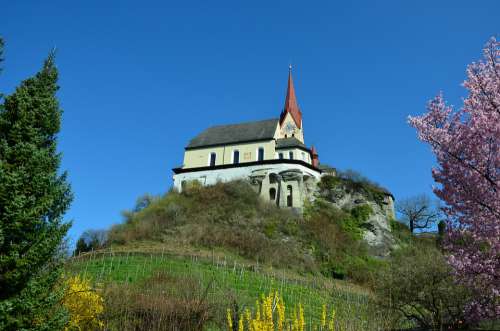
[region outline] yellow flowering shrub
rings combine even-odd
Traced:
[[[335,331],[335,310],[332,308],[330,316],[327,316],[327,309],[326,304],[322,306],[321,320],[319,325],[307,325],[304,316],[304,307],[299,303],[293,310],[291,316],[286,317],[286,307],[283,299],[277,291],[266,296],[262,295],[261,299],[256,301],[255,309],[253,313],[247,308],[244,313],[239,316],[237,331],[304,331],[308,330],[331,331]],[[233,313],[231,309],[227,309],[227,322],[228,331],[236,331],[233,327]]]
[[[99,320],[99,315],[104,311],[104,305],[103,298],[90,286],[90,281],[77,275],[78,276],[69,277],[65,282],[66,287],[63,299],[63,304],[68,311],[70,316],[70,319],[65,330],[89,330],[102,329],[104,326],[103,322]]]

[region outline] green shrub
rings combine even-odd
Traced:
[[[453,278],[450,267],[442,253],[436,247],[425,242],[413,241],[412,244],[394,253],[386,268],[380,268],[376,278],[375,288],[380,306],[399,314],[401,319],[405,319],[423,328],[430,329],[449,330],[453,329],[466,328],[464,312],[465,305],[468,301],[470,296],[466,289],[456,284]]]
[[[348,273],[349,278],[360,284],[371,284],[375,281],[378,270],[386,265],[386,261],[379,259],[377,259],[367,255],[362,255],[358,256],[349,256],[345,262]]]
[[[334,188],[338,185],[341,184],[342,180],[338,177],[330,175],[324,175],[326,176],[322,176],[320,181],[318,184],[319,188],[322,189],[330,189]]]
[[[360,225],[367,221],[373,212],[373,210],[371,206],[367,204],[363,204],[365,205],[360,205],[355,207],[350,210],[351,215],[353,216]]]
[[[326,261],[328,262],[324,262],[321,266],[321,273],[326,277],[331,277],[335,279],[343,280],[347,278],[347,272],[346,267],[344,263],[340,263],[336,261]]]
[[[156,274],[137,284],[121,284],[111,283],[104,289],[103,293],[106,304],[103,316],[106,330],[201,330],[215,319],[215,315],[218,305],[207,298],[208,290],[203,287],[200,279],[186,276],[175,276],[162,272]]]
[[[408,226],[405,224],[396,220],[391,220],[390,223],[391,231],[393,235],[394,238],[398,240],[406,243],[411,241],[412,234]]]
[[[320,266],[321,273],[328,277],[340,279],[348,278],[360,283],[364,283],[369,281],[373,278],[372,275],[378,265],[378,261],[368,256],[368,251],[365,243],[361,240],[363,232],[362,224],[367,220],[372,212],[372,208],[368,205],[357,206],[348,212],[339,209],[321,200],[317,200],[312,205],[308,207],[307,216],[302,226],[302,232],[305,240],[313,244],[313,253]]]
[[[263,231],[265,235],[269,238],[274,238],[276,235],[277,227],[276,223],[272,222],[265,223]]]
[[[341,229],[353,239],[356,240],[360,240],[362,239],[363,231],[358,220],[350,215],[346,215],[342,220],[340,224],[341,224]]]

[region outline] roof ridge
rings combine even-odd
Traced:
[[[213,126],[206,129],[200,133],[189,142],[187,148],[223,144],[231,144],[246,141],[256,141],[264,139],[272,140],[279,122],[279,118],[274,118],[263,120]]]
[[[252,123],[257,123],[261,122],[274,121],[278,122],[279,120],[279,118],[277,117],[275,118],[271,118],[263,120],[248,121],[236,123],[224,124],[219,124],[211,126],[210,126],[206,129],[222,127],[227,126],[234,126],[247,124]]]

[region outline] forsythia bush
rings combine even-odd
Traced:
[[[233,326],[233,321],[237,321],[235,317],[233,320],[233,313],[231,309],[227,309],[227,321],[228,331],[303,331],[307,330],[330,331],[335,331],[335,310],[332,308],[329,318],[327,315],[327,307],[323,304],[320,324],[307,326],[305,321],[303,306],[299,303],[298,307],[294,308],[292,313],[287,318],[285,304],[283,299],[278,292],[268,294],[268,296],[262,295],[261,300],[257,300],[254,314],[248,309],[237,318],[238,324]]]
[[[64,307],[68,310],[70,317],[69,322],[65,330],[91,330],[100,329],[104,326],[103,322],[99,320],[99,316],[104,310],[103,298],[96,292],[92,288],[88,279],[82,278],[79,276],[74,276],[66,279],[66,291],[63,300]]]

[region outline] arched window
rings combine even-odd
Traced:
[[[239,164],[239,152],[238,150],[234,150],[233,153],[233,164]]]
[[[276,189],[274,188],[270,188],[269,193],[270,200],[273,201],[276,199]]]
[[[264,149],[263,147],[259,147],[258,150],[258,159],[256,160],[260,161],[263,161],[264,159]]]
[[[283,159],[284,157],[283,153],[281,151],[278,155],[279,160],[280,159]]]
[[[216,154],[217,153],[213,152],[211,153],[210,154],[209,161],[209,165],[210,167],[214,167],[216,163]]]
[[[289,159],[292,160],[294,159],[293,151],[290,151],[289,154]]]
[[[292,207],[293,205],[293,196],[292,187],[293,186],[289,185],[287,187],[287,207]]]

